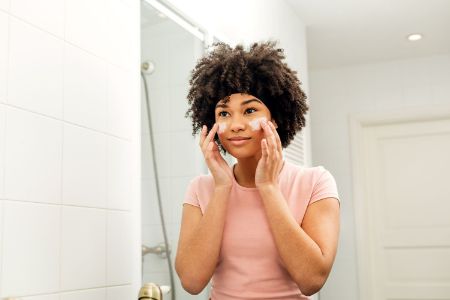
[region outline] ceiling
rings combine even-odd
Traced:
[[[307,34],[307,46],[309,70],[338,67],[349,65],[426,56],[438,54],[450,54],[450,0],[298,0],[285,0],[293,9],[306,26]],[[405,38],[412,33],[420,33],[424,36],[422,40],[411,42]]]

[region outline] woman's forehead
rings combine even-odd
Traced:
[[[249,94],[244,94],[246,93],[240,94],[233,94],[218,101],[216,105],[216,108],[221,107],[227,107],[231,106],[234,104],[240,104],[240,106],[247,105],[245,104],[251,103],[255,103],[264,104],[261,100],[254,96]],[[228,104],[233,103],[232,105]]]

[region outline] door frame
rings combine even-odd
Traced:
[[[352,183],[355,229],[358,279],[359,287],[359,299],[373,300],[374,289],[371,285],[373,281],[373,275],[371,265],[371,241],[373,237],[367,235],[369,226],[368,217],[368,203],[363,199],[371,199],[368,193],[367,176],[367,165],[364,159],[365,154],[363,148],[364,130],[374,126],[409,122],[428,121],[450,118],[450,105],[435,105],[431,106],[427,106],[409,107],[387,111],[356,113],[348,114],[350,146],[350,157],[352,177]]]

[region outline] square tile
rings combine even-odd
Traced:
[[[28,0],[15,0],[11,2],[11,7],[10,9],[12,14],[36,26],[61,38],[64,38],[64,1],[56,0],[42,0],[38,1]]]
[[[5,296],[10,295],[25,295],[57,292],[59,288],[60,248],[60,207],[55,205],[40,204],[23,202],[9,201],[4,200],[4,220],[3,255],[2,292]]]
[[[107,26],[107,6],[108,2],[105,0],[67,0],[65,3],[65,39],[70,42],[102,58],[106,58],[105,52],[108,51],[107,47],[107,37],[106,33],[108,29]]]
[[[6,102],[7,90],[7,81],[8,59],[9,32],[9,16],[5,13],[0,10],[0,103]]]
[[[38,29],[11,16],[10,23],[10,38],[8,80],[8,97],[7,102],[13,105],[57,118],[61,119],[62,115],[63,77],[63,41],[46,32]]]
[[[106,214],[105,210],[89,208],[63,206],[62,211],[61,274],[61,290],[67,290],[93,288],[106,285]],[[80,296],[73,296],[77,298],[66,298],[62,294],[61,299],[88,299]]]
[[[106,63],[101,59],[79,48],[66,43],[65,45],[64,66],[64,119],[71,122],[101,131],[106,131],[106,115],[107,107],[106,92],[107,72]]]
[[[137,157],[131,152],[132,148],[131,142],[109,136],[107,139],[107,207],[110,209],[114,209],[131,210],[132,202],[130,195],[132,195],[134,182],[138,179],[139,175],[133,173],[134,167],[137,163]]]
[[[64,124],[63,161],[63,204],[93,207],[106,208],[106,137],[104,134],[92,131],[81,127]]]
[[[5,147],[5,129],[6,119],[5,106],[1,104],[0,105],[0,199],[4,198],[4,177],[5,163],[4,159]]]
[[[137,298],[138,292],[133,291],[132,287],[130,285],[126,285],[124,286],[108,287],[107,290],[107,300],[116,300],[133,299]]]
[[[5,156],[5,198],[10,199],[49,203],[61,203],[61,175],[62,153],[62,122],[55,120],[41,115],[15,108],[9,107],[6,111]]]
[[[112,65],[108,65],[107,78],[107,132],[125,139],[131,139],[133,136],[133,130],[139,130],[141,124],[138,124],[133,108],[138,107],[140,99],[139,98],[139,85],[132,83],[141,80],[136,76],[138,72],[129,72]]]
[[[106,300],[106,289],[102,288],[101,289],[83,290],[64,293],[60,294],[60,300]]]
[[[106,250],[107,262],[107,285],[120,285],[130,283],[132,283],[133,257],[133,248],[131,215],[129,212],[109,211],[107,215],[107,246]]]

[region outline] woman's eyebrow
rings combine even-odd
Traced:
[[[252,99],[246,100],[241,103],[241,107],[242,106],[254,101],[258,102],[262,104],[262,103],[259,99],[253,98]],[[222,107],[224,108],[228,108],[228,105],[223,103],[218,103],[216,106],[216,108]]]

